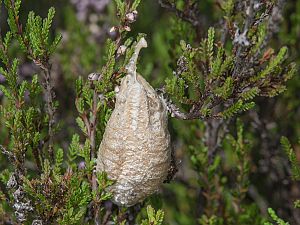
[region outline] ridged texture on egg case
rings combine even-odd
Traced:
[[[103,139],[99,149],[97,167],[97,171],[106,171],[110,179],[115,180],[115,184],[109,188],[113,195],[113,201],[119,205],[131,206],[141,201],[158,190],[163,182],[167,177],[171,159],[170,138],[167,126],[167,110],[164,103],[146,80],[138,74],[135,76],[129,74],[122,79],[116,98],[116,104],[111,116],[107,124]]]

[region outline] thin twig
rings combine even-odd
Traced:
[[[97,111],[98,98],[96,90],[94,86],[93,97],[92,116],[90,119],[90,132],[89,134],[91,150],[90,154],[90,158],[93,159],[96,157],[96,129],[97,115],[98,109]],[[98,225],[100,224],[99,219],[99,206],[97,202],[94,202],[94,211],[95,215],[94,220],[95,224]],[[97,191],[97,185],[96,172],[97,171],[93,170],[92,175],[92,189],[93,191]]]
[[[54,126],[55,122],[54,118],[55,110],[54,100],[53,102],[54,96],[53,89],[51,83],[51,76],[50,72],[51,66],[49,63],[44,69],[45,87],[45,94],[46,98],[47,112],[49,117],[48,126],[48,136],[49,134],[48,148],[49,156],[52,161],[54,161],[53,138],[54,134]]]
[[[165,102],[168,110],[172,117],[183,120],[190,120],[199,119],[206,120],[212,118],[216,119],[220,119],[222,118],[217,112],[214,114],[207,116],[208,117],[203,116],[200,110],[202,105],[202,99],[197,103],[195,103],[189,111],[190,112],[183,112],[169,99],[164,99]],[[216,100],[211,104],[211,108],[213,108],[218,105],[219,105],[220,101]],[[165,91],[163,87],[159,92],[165,93]]]
[[[102,225],[107,225],[112,214],[112,211],[110,210],[106,210],[106,212],[103,218],[103,220],[101,224]]]
[[[244,53],[243,55],[245,47],[243,44],[239,43],[236,44],[238,45],[237,50],[235,56],[235,65],[233,73],[234,78],[235,77],[239,75],[237,74],[241,74],[241,70],[243,69],[244,65],[242,59],[244,55]],[[247,16],[245,19],[244,27],[242,33],[241,31],[241,35],[244,35],[246,39],[247,35],[247,31],[248,33],[249,29],[253,22],[254,16],[254,0],[250,0],[249,6],[245,9]]]
[[[170,11],[175,13],[178,17],[185,21],[190,23],[195,27],[196,27],[200,26],[201,22],[201,19],[199,13],[195,11],[196,6],[192,9],[188,8],[189,12],[187,13],[178,9],[177,8],[175,4],[164,0],[159,0],[159,4],[164,8]]]
[[[6,149],[4,146],[0,145],[0,149],[3,154],[7,156],[10,161],[13,162],[16,160],[15,155],[8,151]]]

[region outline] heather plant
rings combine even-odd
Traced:
[[[294,149],[292,149],[292,147],[289,141],[286,137],[282,136],[280,140],[282,147],[291,165],[291,179],[295,181],[299,181],[300,177],[300,165],[296,154]],[[271,208],[270,209],[269,207],[268,212],[273,220],[278,224],[281,225],[288,225],[291,223],[286,222],[282,219],[276,215],[275,211]],[[294,201],[294,208],[296,208],[296,209],[300,207],[299,203],[300,203],[299,199],[298,199]],[[265,224],[268,225],[273,223],[266,222]]]
[[[278,197],[276,187],[273,195],[269,196],[270,188],[284,182],[266,179],[260,168],[270,165],[269,176],[274,177],[273,173],[287,174],[279,169],[287,166],[287,160],[275,151],[278,168],[272,164],[274,160],[269,156],[274,148],[269,138],[278,142],[286,129],[292,126],[297,131],[297,125],[277,121],[272,123],[272,117],[263,112],[265,108],[270,111],[290,112],[287,117],[292,121],[299,117],[294,112],[299,106],[295,93],[298,83],[296,63],[299,59],[299,53],[295,50],[299,33],[299,8],[283,0],[262,1],[246,0],[199,1],[167,0],[150,1],[144,0],[118,0],[53,1],[34,11],[27,12],[32,3],[19,0],[0,0],[0,110],[0,224],[162,224],[269,224],[272,218],[277,224],[297,223],[299,212],[290,213],[290,206],[283,206],[278,216],[275,212],[279,203],[294,197],[287,195]],[[131,207],[116,205],[111,201],[113,193],[108,190],[115,182],[105,172],[96,172],[97,153],[108,121],[115,105],[116,88],[127,73],[128,65],[137,44],[142,37],[148,41],[148,48],[139,56],[138,70],[155,88],[168,110],[170,119],[169,128],[173,145],[172,150],[172,163],[162,191]],[[299,180],[299,169],[297,157],[286,138],[282,138],[281,142],[292,164],[293,179]],[[293,8],[292,19],[283,20],[282,15]],[[281,108],[287,101],[288,109]],[[297,200],[294,207],[300,207]],[[291,29],[284,34],[283,29]],[[293,189],[300,190],[296,184]]]

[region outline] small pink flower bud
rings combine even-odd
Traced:
[[[131,31],[131,28],[129,26],[124,26],[124,30],[129,31],[127,32]]]
[[[115,31],[116,31],[116,27],[114,26],[108,31],[111,33]]]

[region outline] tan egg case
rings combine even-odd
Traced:
[[[116,98],[116,104],[108,123],[99,149],[97,163],[97,171],[105,171],[110,179],[114,180],[115,184],[108,189],[113,193],[113,201],[119,205],[131,206],[141,201],[158,190],[168,174],[168,169],[170,168],[171,158],[170,135],[167,126],[168,119],[167,114],[167,109],[165,104],[146,80],[140,75],[136,73],[136,59],[140,49],[139,42],[136,47],[136,51],[128,67],[128,73],[122,80]]]

